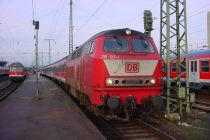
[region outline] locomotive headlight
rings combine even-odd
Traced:
[[[112,85],[114,81],[112,79],[108,78],[106,80],[106,85],[108,86]]]
[[[125,30],[126,35],[131,35],[131,29],[127,28]]]
[[[156,80],[155,79],[151,79],[150,82],[151,84],[155,84],[156,82]]]

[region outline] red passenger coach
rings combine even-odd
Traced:
[[[73,96],[80,100],[80,102],[96,113],[111,117],[111,118],[127,120],[129,119],[129,112],[140,110],[143,103],[151,97],[155,97],[160,94],[162,87],[161,81],[162,61],[157,50],[152,38],[145,34],[134,30],[126,29],[117,29],[115,30],[108,30],[97,34],[83,44],[69,56],[58,62],[53,64],[51,70],[53,70],[53,77],[59,79],[66,79],[65,83]],[[66,73],[62,75],[58,75],[55,71],[62,66],[63,64],[63,69],[66,69]],[[118,112],[124,112],[124,118],[117,116]],[[66,75],[66,78],[62,77]]]
[[[188,53],[189,65],[189,70],[188,68],[189,74],[189,78],[190,88],[193,89],[197,89],[199,90],[203,88],[205,89],[209,89],[210,91],[210,50],[198,50],[196,51],[192,51]],[[170,66],[170,71],[171,77],[177,77],[177,66],[176,62],[172,62]],[[184,73],[181,78],[185,78],[186,76]],[[183,57],[182,60],[184,60]],[[173,59],[173,56],[172,57]]]
[[[66,57],[64,58],[63,59],[58,62],[60,63],[54,63],[53,71],[53,75],[55,79],[62,82],[62,83],[66,83],[66,78],[67,78],[66,74],[67,70],[66,68],[67,64],[66,66],[67,61],[66,63],[67,60]]]
[[[19,81],[23,81],[26,77],[26,69],[23,64],[22,64],[18,62],[15,62],[9,65],[9,78],[14,82]]]

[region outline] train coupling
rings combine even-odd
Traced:
[[[128,96],[126,99],[126,106],[132,111],[137,109],[136,102],[136,98],[132,96]]]

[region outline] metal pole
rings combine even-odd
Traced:
[[[49,64],[51,64],[51,49],[50,42],[50,38],[49,40]]]
[[[38,33],[39,25],[39,21],[35,21],[36,36],[36,47],[35,51],[36,59],[36,96],[39,100],[39,95],[38,82],[38,70],[39,72],[38,67]]]
[[[163,40],[162,36],[163,32],[162,34],[163,30],[163,25],[162,21],[163,15],[162,17],[163,5],[162,7],[163,3],[163,0],[160,0],[160,56],[161,58],[163,54],[164,56],[164,51],[163,53],[164,48],[162,46],[162,40]]]
[[[166,6],[167,16],[167,20],[166,18],[167,23],[166,28],[167,28],[166,37],[167,35],[166,40],[166,44],[167,52],[166,56],[167,72],[167,102],[166,113],[170,113],[170,96],[169,98],[170,94],[170,0],[167,0]]]
[[[44,39],[47,40],[49,43],[49,64],[51,64],[51,40],[55,41],[55,39]]]
[[[180,24],[176,24],[176,37],[177,53],[177,71],[178,75],[176,84],[177,90],[177,97],[180,97],[178,96],[182,93],[180,93],[181,85],[181,78],[180,80],[181,76],[180,78],[181,74],[181,52],[180,54],[181,49],[180,44],[181,46],[180,41]],[[180,23],[179,12],[179,1],[177,0],[176,3],[176,23]],[[182,99],[179,98],[178,100],[179,104],[179,113],[182,117]]]
[[[45,52],[41,52],[42,56],[42,68],[43,66],[43,53]]]
[[[166,113],[175,112],[179,107],[180,111],[180,115],[182,115],[182,109],[185,104],[186,106],[186,112],[191,112],[190,104],[191,106],[191,104],[189,92],[189,69],[188,58],[187,53],[188,55],[187,28],[186,6],[186,0],[161,0],[161,21],[160,25],[161,29],[160,38],[160,52],[161,56],[163,56],[166,49],[166,54],[167,76],[166,78],[167,82],[167,104]],[[175,106],[175,107],[176,108],[168,106],[170,105],[170,100],[169,96],[172,89],[177,92],[177,95],[179,99],[179,105]],[[176,68],[177,76],[175,77],[170,77],[170,64],[172,63],[176,63]],[[181,77],[185,74],[186,74],[186,78],[182,77],[185,81],[187,85],[181,85]],[[175,48],[171,48],[170,43],[174,41],[176,44]],[[171,87],[171,82],[176,82],[176,86],[175,87]],[[172,19],[176,19],[174,24],[170,24],[175,20],[171,21],[169,20]],[[181,55],[183,55],[183,59],[182,60]],[[171,110],[169,109],[172,108]]]
[[[70,9],[69,24],[69,54],[73,52],[73,15],[72,17],[73,13],[72,14],[73,9],[72,11],[73,7],[72,9],[73,2],[74,1],[70,0]]]
[[[192,111],[190,107],[190,102],[189,87],[189,70],[188,72],[189,68],[189,62],[187,54],[188,54],[188,42],[187,38],[188,40],[187,35],[187,20],[186,5],[186,0],[183,1],[184,5],[184,16],[185,22],[184,20],[185,32],[185,49],[186,53],[185,51],[186,63],[185,61],[186,69],[186,92],[185,90],[186,94],[186,99],[187,103],[186,110],[187,113],[192,113]]]

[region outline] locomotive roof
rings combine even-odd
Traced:
[[[196,56],[203,55],[210,54],[210,49],[206,50],[201,50],[197,51],[196,49],[196,51],[192,51],[188,53],[189,58],[191,56]]]
[[[126,35],[126,29],[127,29],[129,28],[125,28],[123,29],[118,29],[106,30],[98,33],[82,44],[81,46],[90,40],[91,40],[97,37],[102,36],[135,36],[148,37],[148,35],[144,33],[134,30],[129,29],[131,30],[131,34],[130,35]],[[63,59],[67,59],[67,58],[71,57],[71,54],[67,56],[60,60],[57,61],[51,64],[44,66],[47,67],[53,65],[58,62],[63,60]],[[74,51],[75,52],[77,49],[74,50]],[[79,46],[78,50],[80,48]]]
[[[99,36],[109,36],[107,35],[116,36],[127,36],[125,31],[127,31],[125,30],[129,28],[125,28],[123,29],[118,29],[108,30],[100,32],[92,37],[92,38],[90,39],[95,38]],[[131,35],[128,36],[140,36],[146,37],[149,35],[145,35],[147,34],[134,30],[131,30]]]
[[[18,62],[13,62],[15,63],[11,63],[10,66],[23,66],[24,68],[24,65],[23,64]]]
[[[53,63],[49,64],[43,67],[46,67],[56,64],[56,63],[68,58],[70,56],[68,55],[63,58]],[[70,55],[71,55],[71,54],[70,53]]]
[[[208,50],[200,50],[192,51],[188,52],[188,56],[187,54],[188,57],[198,56],[205,55],[209,54],[210,56],[210,49],[206,49]],[[175,55],[173,54],[172,53],[171,58],[175,58]],[[166,55],[164,55],[163,57],[164,61],[166,59]],[[184,57],[184,54],[181,54],[181,57]]]
[[[147,34],[134,30],[128,28],[124,28],[122,29],[118,29],[106,30],[98,33],[93,36],[85,42],[78,47],[79,48],[84,44],[85,44],[89,41],[100,36],[138,36],[145,37],[149,37]],[[131,34],[129,35],[126,34],[126,29],[127,29],[131,30]],[[74,51],[77,50],[76,48]]]

